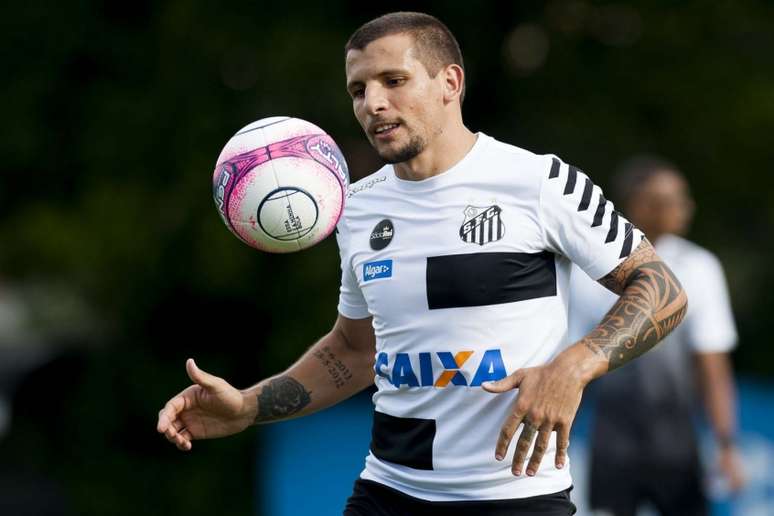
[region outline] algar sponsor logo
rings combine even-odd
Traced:
[[[507,376],[506,370],[500,349],[489,349],[480,354],[467,350],[455,352],[443,351],[431,353],[423,352],[414,354],[398,353],[392,357],[384,352],[378,354],[374,368],[376,375],[384,378],[397,388],[406,387],[427,387],[444,388],[448,386],[469,387],[480,387],[483,382],[499,380]]]
[[[375,279],[391,277],[393,268],[391,259],[384,260],[365,263],[363,266],[363,275],[364,281],[369,281]]]

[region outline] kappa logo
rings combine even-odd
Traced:
[[[427,387],[444,388],[450,385],[461,387],[479,387],[483,382],[499,380],[507,376],[507,374],[500,349],[491,349],[485,351],[475,367],[469,367],[476,363],[475,359],[471,360],[475,352],[467,350],[455,352],[443,351],[433,353],[423,352],[415,354],[397,353],[393,359],[386,353],[382,352],[377,356],[374,368],[376,375],[387,379],[396,389],[404,385],[411,387]],[[472,378],[469,382],[463,367],[468,364],[468,375],[472,374]],[[420,372],[418,377],[416,371]]]
[[[475,243],[482,246],[488,243],[502,239],[505,232],[505,227],[501,219],[501,207],[494,205],[487,207],[483,207],[467,206],[464,212],[465,217],[459,232],[460,237],[464,242],[471,243]]]
[[[356,185],[351,186],[348,191],[347,197],[350,198],[355,194],[364,190],[372,188],[377,184],[386,181],[387,177],[388,176],[384,175],[369,180],[363,183]]]
[[[392,277],[393,269],[393,264],[391,259],[384,260],[365,263],[363,266],[363,278],[365,282],[382,278],[387,278]]]
[[[370,236],[370,247],[374,250],[380,250],[386,248],[392,240],[394,233],[394,228],[390,219],[382,219],[374,228]]]

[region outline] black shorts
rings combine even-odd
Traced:
[[[359,479],[355,482],[353,493],[348,500],[344,512],[344,516],[472,516],[568,516],[576,513],[575,505],[571,502],[569,493],[571,488],[557,493],[520,499],[451,502],[432,502],[415,498],[379,483],[367,480]]]
[[[592,459],[590,490],[591,509],[617,516],[635,516],[639,505],[649,501],[662,516],[705,516],[709,514],[707,501],[702,488],[701,470],[698,462],[680,466],[653,465],[624,463],[620,464]]]

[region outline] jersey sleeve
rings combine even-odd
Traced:
[[[370,315],[366,301],[363,295],[351,265],[349,254],[349,248],[350,234],[344,217],[342,217],[337,226],[336,237],[339,249],[341,264],[341,277],[338,307],[338,312],[345,317],[352,319],[363,319],[371,316]]]
[[[593,279],[597,280],[609,273],[639,245],[644,235],[618,212],[610,201],[605,198],[601,189],[593,183],[589,177],[576,167],[564,163],[556,157],[548,155],[540,189],[539,209],[546,242],[549,249],[568,258]]]
[[[712,255],[708,254],[696,263],[696,269],[692,272],[700,279],[692,284],[689,293],[689,300],[688,311],[683,322],[689,343],[693,350],[700,353],[727,352],[733,349],[737,342],[737,332],[733,317],[726,281],[720,262]]]

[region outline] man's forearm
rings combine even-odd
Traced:
[[[735,391],[731,364],[727,353],[721,352],[717,353],[699,353],[696,358],[708,419],[714,431],[719,445],[725,447],[732,445],[736,429]]]
[[[617,368],[649,350],[675,328],[683,319],[687,306],[687,297],[675,275],[657,256],[648,242],[644,241],[636,251],[624,262],[600,282],[621,296],[596,328],[579,342],[608,364],[607,371]]]
[[[343,334],[334,328],[304,354],[296,363],[283,373],[270,378],[242,391],[248,408],[254,415],[254,424],[260,424],[307,415],[337,403],[355,394],[373,383],[373,351],[351,348]]]

